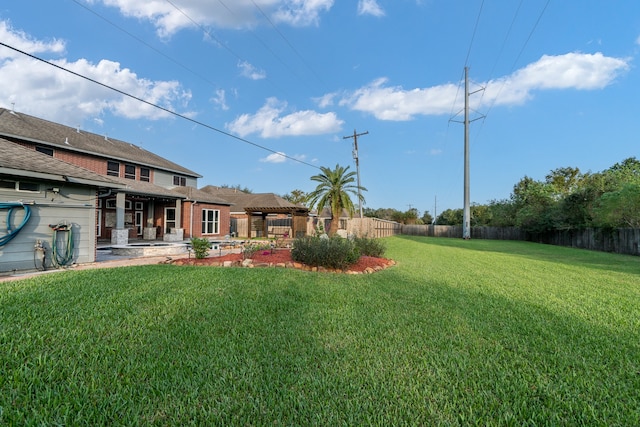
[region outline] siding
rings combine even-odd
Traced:
[[[71,224],[74,241],[74,250],[73,263],[86,263],[95,261],[96,238],[95,234],[96,194],[93,188],[79,186],[41,183],[41,191],[37,193],[0,190],[0,201],[5,202],[20,201],[35,203],[31,206],[31,218],[22,230],[7,244],[0,247],[0,273],[7,272],[34,269],[34,246],[37,240],[41,240],[46,248],[46,262],[47,268],[51,268],[51,263],[53,232],[49,225],[64,222]],[[0,213],[0,235],[6,235],[6,220],[8,211],[3,209]],[[12,224],[19,224],[24,216],[23,209],[16,209],[13,216]],[[54,186],[60,188],[60,194],[56,195],[44,190]]]

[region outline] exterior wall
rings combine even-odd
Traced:
[[[178,176],[184,176],[186,180],[186,186],[197,188],[197,179],[178,174],[174,174],[166,171],[156,170],[153,183],[159,186],[167,188],[171,188],[176,186],[173,182],[173,177],[177,175]]]
[[[5,245],[0,247],[0,273],[25,270],[34,270],[36,266],[34,260],[34,247],[37,240],[41,240],[46,250],[46,268],[52,268],[52,253],[53,231],[49,224],[65,223],[71,225],[74,248],[73,257],[71,263],[87,263],[95,261],[96,241],[96,228],[95,224],[96,212],[96,189],[84,186],[77,186],[67,183],[63,186],[58,183],[53,183],[40,182],[40,192],[21,192],[4,189],[0,189],[0,202],[9,202],[22,201],[30,204],[31,212],[31,218],[12,240]],[[0,212],[0,235],[5,236],[7,231],[6,220],[9,211],[3,208]],[[24,217],[24,210],[19,208],[14,211],[11,222],[13,227],[19,225]],[[60,190],[59,195],[46,189],[58,186]]]
[[[202,238],[221,239],[230,234],[230,226],[231,222],[229,205],[221,205],[201,203],[183,202],[182,207],[182,227],[185,231],[184,237],[185,239],[193,237]],[[220,211],[219,234],[202,234],[202,209],[212,209]],[[192,229],[192,233],[188,232]]]

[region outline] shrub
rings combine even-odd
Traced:
[[[242,253],[243,253],[243,259],[249,259],[256,253],[260,251],[267,250],[271,251],[272,247],[270,243],[251,243],[244,246]]]
[[[196,258],[201,259],[205,258],[208,254],[210,247],[210,242],[205,238],[197,238],[193,237],[195,238],[191,238],[191,244]]]
[[[386,247],[383,241],[380,239],[364,237],[354,237],[353,240],[355,244],[359,249],[361,254],[367,256],[379,258],[383,257],[386,250]]]
[[[293,260],[299,262],[312,266],[318,266],[335,269],[344,269],[351,265],[356,263],[360,257],[360,251],[353,241],[335,236],[330,238],[308,237],[299,238],[294,241],[293,247],[291,254]]]

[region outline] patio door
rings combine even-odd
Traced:
[[[139,236],[143,234],[143,211],[135,211],[135,215],[134,222],[137,236]]]
[[[165,207],[164,212],[164,233],[166,234],[168,233],[177,226],[176,221],[176,207]]]
[[[96,235],[98,238],[101,237],[102,229],[102,211],[101,209],[97,209],[96,212]]]

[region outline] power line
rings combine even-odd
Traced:
[[[53,63],[34,55],[28,53],[0,41],[0,45],[38,61],[56,68],[113,91],[127,97],[138,101],[163,111],[170,114],[226,136],[237,140],[263,150],[276,154],[293,161],[312,167],[316,169],[320,169],[319,167],[287,155],[243,138],[232,134],[207,124],[186,116],[164,107],[118,89],[81,74],[68,69],[57,64]]]
[[[208,30],[170,0],[164,0],[171,5],[201,30],[204,34],[213,39],[220,45],[223,47],[240,61],[243,62],[247,62],[241,56],[231,49],[231,48],[216,37]],[[286,63],[280,58],[258,37],[252,32],[254,36],[267,50],[295,76],[299,78],[292,70],[287,67]],[[286,91],[274,83],[268,76],[267,79],[276,89],[285,94],[288,92]],[[217,0],[231,13],[233,13],[221,0]]]
[[[469,46],[466,58],[465,59],[465,67],[469,66],[468,65],[468,61],[473,43],[480,19],[481,16],[484,3],[484,0],[482,0],[481,6],[477,16],[475,25],[471,40]]]
[[[551,0],[547,0],[537,19],[528,35],[511,67],[508,74],[511,74],[515,68],[520,58],[526,47],[542,18]],[[506,84],[506,79],[504,79],[501,86],[492,102],[489,107],[485,116],[486,117],[495,104],[502,90]]]
[[[273,22],[259,6],[254,0],[251,0],[253,4],[272,27],[280,36],[292,50],[301,60],[320,82],[325,87],[325,83],[319,75],[309,64],[305,59],[293,45],[284,35],[277,27]]]

